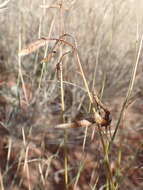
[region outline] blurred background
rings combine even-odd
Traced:
[[[0,120],[9,130],[11,134],[17,138],[21,138],[21,128],[24,128],[25,134],[29,134],[29,129],[34,129],[34,135],[42,134],[48,129],[58,124],[62,123],[61,112],[60,85],[56,73],[56,67],[60,56],[58,50],[51,60],[45,63],[40,62],[50,51],[54,44],[52,40],[47,47],[43,47],[35,52],[23,57],[18,57],[18,52],[41,37],[58,38],[64,33],[69,34],[74,38],[65,38],[71,43],[76,42],[81,61],[89,87],[92,91],[96,90],[101,96],[103,101],[112,113],[112,122],[111,127],[114,129],[116,125],[122,105],[126,95],[133,67],[136,62],[143,34],[143,0],[127,0],[63,0],[44,0],[40,1],[36,0],[10,0],[0,11],[0,113]],[[126,180],[121,182],[121,189],[136,189],[141,190],[143,186],[143,172],[137,167],[142,167],[143,161],[142,143],[143,121],[142,115],[143,107],[143,83],[142,81],[143,63],[142,47],[138,65],[134,87],[131,96],[131,103],[125,113],[120,125],[120,129],[113,151],[118,152],[118,146],[122,144],[123,159],[121,175],[124,175],[127,171]],[[89,108],[89,100],[77,63],[72,54],[68,54],[63,61],[63,74],[65,95],[64,99],[65,103],[65,117],[67,122],[71,122],[77,117],[79,113],[87,113]],[[47,144],[59,144],[61,137],[61,132],[56,132],[52,129],[52,140],[46,140]],[[51,177],[54,182],[48,183],[45,187],[41,185],[40,188],[56,189],[58,184],[63,183],[60,176],[57,181]],[[83,172],[83,177],[79,183],[78,189],[89,189],[88,185],[82,186],[83,180],[88,183],[90,179],[86,179],[86,174]],[[102,154],[97,147],[98,142],[95,142],[89,151],[89,159],[93,160],[93,155],[94,148]],[[98,186],[99,189],[105,182],[102,169],[98,167],[101,174]],[[64,53],[71,48],[63,46]],[[131,171],[127,170],[132,163],[134,163]],[[126,166],[127,160],[132,160],[127,168]],[[37,177],[31,189],[35,189]],[[93,166],[89,166],[92,168],[86,168],[88,172],[92,171]],[[77,138],[69,140],[70,145]],[[77,156],[77,151],[74,156],[80,160],[80,155]],[[18,186],[14,186],[12,190],[21,188]],[[75,136],[74,131],[71,131],[72,136]],[[79,141],[77,147],[80,147],[81,141]],[[78,134],[84,133],[80,129]],[[0,0],[1,5],[5,0]],[[60,140],[55,143],[55,138]],[[23,187],[28,189],[29,187],[23,185]],[[48,146],[47,149],[53,153]],[[6,181],[6,188],[9,188]],[[60,169],[63,167],[59,164]],[[71,158],[74,159],[71,154]],[[127,158],[124,158],[125,154]]]

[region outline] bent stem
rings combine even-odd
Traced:
[[[142,36],[139,47],[136,60],[135,64],[133,66],[131,77],[128,89],[125,100],[124,100],[120,113],[119,118],[117,122],[116,127],[110,142],[110,146],[108,147],[110,147],[112,143],[113,145],[113,142],[116,136],[117,132],[119,128],[119,125],[123,115],[124,111],[125,110],[127,105],[132,92],[134,86],[135,80],[137,69],[139,63],[139,59],[140,57],[141,51],[143,44],[143,33]]]

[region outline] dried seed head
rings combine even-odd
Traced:
[[[34,42],[29,45],[28,46],[28,47],[21,50],[18,54],[20,56],[24,56],[29,54],[35,51],[41,47],[42,47],[48,44],[48,41],[44,38],[42,38],[40,39],[35,42]]]

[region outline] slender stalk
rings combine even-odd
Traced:
[[[64,131],[64,168],[65,184],[66,189],[68,185],[68,158],[67,147],[68,135],[66,129]],[[62,113],[63,123],[65,123],[64,115],[63,114],[65,110],[64,93],[63,71],[63,60],[61,59],[59,64],[60,66],[60,81],[61,97],[61,103]],[[63,9],[63,4],[64,4],[63,0],[60,0],[59,3],[60,7],[59,5],[59,24],[60,22],[59,29],[59,36],[62,36],[63,35],[65,30],[64,26]],[[63,54],[63,50],[61,45],[60,47],[60,56],[61,58]]]
[[[141,51],[143,44],[143,33],[141,39],[140,43],[139,48],[137,55],[136,61],[134,65],[133,66],[131,77],[128,89],[125,100],[124,100],[120,113],[119,118],[117,122],[115,130],[111,139],[110,145],[112,144],[116,136],[118,129],[119,129],[119,125],[123,115],[125,108],[126,110],[126,105],[127,105],[132,92],[134,86],[135,78],[137,70],[138,64],[139,64],[139,60],[141,52]]]

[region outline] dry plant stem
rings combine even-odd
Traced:
[[[39,49],[36,53],[34,67],[35,65],[34,70],[34,75],[36,72],[38,59],[39,51]],[[45,66],[43,63],[42,68],[39,84],[38,87],[38,91],[40,89],[42,81],[43,74],[44,66]],[[42,21],[42,16],[40,19],[39,26],[38,36],[40,39],[41,35]]]
[[[93,99],[90,91],[88,85],[84,72],[80,61],[79,55],[77,49],[77,47],[74,52],[75,54],[76,60],[77,58],[77,63],[78,63],[81,74],[83,78],[84,83],[87,90],[88,95],[91,103],[93,104]]]
[[[65,184],[67,188],[68,182],[68,159],[67,148],[66,143],[67,145],[67,132],[65,129],[64,134],[64,143],[65,147],[64,149],[65,155],[64,159],[65,173]],[[63,75],[62,62],[60,64],[60,79],[61,93],[61,97],[62,111],[62,117],[65,109],[64,96],[63,78]],[[63,118],[63,123],[64,121],[64,116]],[[62,50],[61,51],[62,53]]]
[[[42,81],[44,74],[45,69],[46,67],[46,63],[44,62],[42,66],[42,68],[40,78],[38,89],[38,91],[41,87]]]
[[[46,59],[48,48],[49,47],[47,43],[45,50],[44,57],[44,58],[42,62],[43,63],[42,68],[41,74],[40,78],[39,85],[38,89],[42,88],[41,87],[43,76],[44,76],[44,72],[46,65],[44,60]],[[49,31],[48,37],[50,38],[54,25],[56,16],[55,18],[55,15],[51,23],[51,25]],[[45,8],[43,14],[45,15]],[[45,0],[43,2],[45,5]]]
[[[72,86],[77,88],[83,91],[84,92],[86,92],[86,90],[80,86],[75,84],[76,83],[69,82],[67,81],[63,81],[64,84]],[[47,80],[47,82],[52,83],[58,83],[58,81],[52,80]],[[81,100],[81,104],[83,101],[84,100]],[[80,106],[81,106],[81,105],[80,104]]]
[[[28,182],[28,190],[32,190],[31,186],[30,177],[29,166],[27,162],[26,167],[26,171]]]
[[[64,19],[64,10],[63,12],[64,8],[64,4],[63,0],[60,0],[59,5],[59,16],[60,20],[59,25],[59,34],[61,35],[65,33]]]
[[[24,129],[22,129],[23,141],[24,146],[25,150],[25,158],[23,167],[24,173],[26,170],[28,182],[29,184],[28,183],[29,189],[30,190],[31,190],[30,179],[29,181],[30,178],[29,171],[28,158],[29,146],[26,147],[26,141]]]
[[[115,186],[113,180],[113,178],[110,165],[109,155],[108,146],[108,142],[106,146],[105,160],[105,164],[107,172],[107,180],[109,184],[109,189],[114,190],[115,190]]]
[[[100,102],[101,102],[103,95],[105,87],[106,79],[106,72],[103,77],[103,80],[100,94]]]
[[[118,121],[117,122],[116,127],[114,133],[110,142],[110,146],[112,144],[114,140],[116,135],[119,128],[119,125],[123,115],[125,108],[126,110],[126,105],[127,105],[131,95],[133,88],[135,80],[136,72],[137,72],[137,68],[139,63],[139,59],[140,57],[141,51],[143,44],[143,33],[141,39],[139,46],[138,52],[137,54],[137,58],[135,64],[133,66],[131,77],[130,83],[128,89],[127,94],[121,109]]]
[[[71,51],[67,51],[69,52],[66,52],[62,55],[61,56],[59,61],[56,65],[57,75],[58,80],[60,80],[60,77],[61,73],[60,75],[61,72],[63,61],[64,56],[70,53],[71,53]],[[64,84],[64,81],[63,82]]]
[[[25,152],[25,158],[23,168],[24,172],[25,171],[28,164],[28,158],[29,146],[27,146]]]
[[[97,53],[96,58],[96,62],[94,71],[93,76],[92,90],[94,90],[94,88],[96,85],[96,75],[99,62],[99,60],[98,62],[100,50],[100,46],[99,44]]]
[[[6,170],[8,170],[10,158],[12,147],[12,139],[11,138],[7,139],[9,140],[8,143],[8,148],[7,159]]]
[[[30,177],[29,171],[28,158],[29,146],[26,147],[26,139],[24,129],[22,128],[23,141],[25,152],[25,158],[23,166],[24,173],[26,171],[28,182],[28,186],[29,190],[31,190]]]
[[[92,91],[96,90],[94,89],[96,85],[96,83],[95,85],[96,79],[96,75],[99,62],[98,60],[99,56],[100,49],[100,45],[99,44],[97,53],[96,58],[96,62],[94,71],[93,76],[92,90]],[[93,131],[91,136],[91,140],[93,140],[95,132],[95,128],[93,128]],[[89,107],[89,113],[91,111],[92,103],[91,105],[91,101]]]
[[[85,128],[84,140],[83,141],[83,146],[82,147],[84,153],[86,141],[87,138],[88,126]]]
[[[78,183],[81,173],[84,167],[84,160],[80,162],[80,167],[79,165],[77,176],[76,174],[76,179],[74,184],[74,188],[72,189],[77,189],[77,187],[76,187]]]
[[[105,167],[108,175],[108,176],[107,180],[111,183],[108,184],[113,185],[112,175],[111,172],[109,159],[108,144],[109,143],[105,142],[102,132],[102,128],[99,124],[98,127],[98,129],[100,137],[101,142],[102,144],[104,155],[105,162],[104,160]],[[111,190],[113,189],[114,190],[114,188],[111,188]]]
[[[43,15],[45,18],[46,14],[46,9],[44,9],[43,11]],[[46,4],[46,0],[43,0],[43,6],[47,5]]]
[[[18,178],[18,173],[21,165],[23,164],[22,161],[22,156],[24,155],[20,154],[18,161],[18,164],[15,174],[11,183],[11,185],[12,187],[15,183],[17,176]],[[21,154],[23,151],[22,149]]]
[[[3,179],[2,174],[0,169],[0,186],[1,190],[5,190],[4,189]]]
[[[18,60],[19,72],[19,76],[21,80],[22,86],[22,87],[24,94],[27,105],[29,104],[27,95],[24,81],[22,73],[21,62],[21,58],[19,55]],[[21,32],[19,32],[19,51],[21,51]]]
[[[38,61],[39,49],[36,53],[34,60],[34,64],[33,75],[36,74],[37,66]],[[38,40],[41,36],[41,32],[42,22],[42,17],[41,15],[39,22],[38,35]],[[33,79],[34,81],[34,78]]]
[[[8,0],[4,1],[4,2],[0,4],[0,9],[5,9],[6,7],[6,6],[10,0]]]
[[[39,162],[38,166],[41,179],[41,180],[43,184],[43,186],[46,184],[42,170],[41,162],[40,164]]]
[[[60,79],[61,93],[61,100],[62,112],[66,111],[65,110],[64,96],[64,92],[63,79],[63,74],[62,61],[60,64]]]
[[[22,128],[22,134],[24,147],[26,147],[26,140],[24,128]]]
[[[60,59],[59,63],[60,73],[60,81],[61,97],[61,105],[62,111],[63,123],[65,123],[65,120],[63,114],[65,110],[64,93],[63,75],[63,50],[61,45],[60,48]],[[64,146],[65,144],[64,149],[64,166],[65,186],[67,190],[68,182],[68,160],[67,145],[68,135],[66,129],[64,131]],[[64,33],[64,26],[63,9],[63,0],[60,0],[59,3],[59,25],[60,23],[59,28],[59,36],[62,36]]]
[[[92,188],[91,186],[91,190],[96,190],[96,187],[99,180],[99,175],[96,180],[94,185],[93,186]]]

